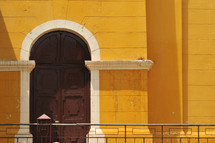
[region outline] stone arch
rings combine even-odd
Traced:
[[[22,70],[21,73],[21,92],[20,97],[21,95],[20,106],[20,123],[30,123],[29,118],[29,108],[30,102],[29,104],[30,78],[30,73],[35,64],[35,62],[29,60],[30,54],[31,49],[35,42],[43,35],[49,32],[54,31],[61,30],[73,33],[80,37],[81,39],[85,41],[88,46],[91,55],[91,59],[92,61],[96,61],[100,60],[100,51],[98,43],[93,34],[83,26],[77,23],[71,21],[65,20],[53,20],[42,24],[33,29],[32,31],[28,33],[24,40],[22,44],[20,56],[20,61],[25,61],[27,65],[31,65],[32,68],[28,70]],[[94,124],[98,124],[100,123],[99,102],[99,71],[97,70],[92,70],[91,73],[91,89],[90,94],[91,102],[90,100],[91,112],[91,123]],[[24,134],[29,134],[29,136],[31,136],[29,130],[26,130],[20,129],[17,135],[15,136],[21,136]]]
[[[87,43],[89,50],[91,54],[92,61],[100,60],[100,51],[98,43],[93,34],[87,29],[83,26],[75,22],[70,21],[66,20],[53,20],[42,24],[33,29],[32,31],[28,33],[24,40],[22,44],[20,58],[20,60],[28,61],[29,59],[31,49],[34,43],[43,35],[49,32],[54,31],[61,30],[70,32],[75,34],[79,36],[83,40]]]

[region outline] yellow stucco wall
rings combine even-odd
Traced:
[[[7,1],[0,1],[0,40],[0,60],[20,60],[20,50],[24,39],[29,32],[36,27],[41,24],[51,20],[62,19],[76,22],[86,27],[89,31],[93,33],[99,45],[101,56],[101,60],[128,60],[147,59],[147,48],[146,25],[146,19],[145,0],[60,0],[18,1],[11,0]],[[100,97],[101,123],[147,123],[148,118],[147,95],[147,71],[100,71]],[[20,116],[16,116],[17,123]],[[144,76],[144,81],[139,78]],[[19,75],[15,78],[19,78]],[[19,90],[18,86],[16,90]]]
[[[215,119],[215,114],[214,110],[215,106],[214,97],[215,90],[214,57],[215,52],[214,47],[215,43],[214,41],[215,33],[214,22],[215,2],[212,0],[167,0],[163,1],[155,0],[151,0],[146,2],[147,16],[147,26],[148,58],[154,61],[155,65],[149,73],[148,81],[149,109],[149,123],[187,123],[191,124],[195,123],[200,124],[206,123],[204,124],[214,123]]]
[[[19,123],[20,119],[20,77],[19,79],[20,72],[16,72],[10,71],[4,72],[0,71],[0,123]],[[1,137],[8,136],[13,136],[18,131],[19,127],[15,126],[11,127],[12,126],[1,126]],[[1,138],[0,141],[1,142],[14,142],[14,139],[10,138],[12,139]]]
[[[215,1],[211,0],[183,0],[183,71],[184,105],[184,122],[192,124],[193,123],[197,123],[201,124],[206,123],[214,124],[215,120],[215,114],[214,110],[215,106],[215,74],[214,70],[215,60],[215,51],[214,47],[215,43]]]
[[[104,71],[100,72],[100,108],[101,116],[100,114],[101,122],[102,123],[120,123],[141,124],[147,124],[148,122],[148,106],[147,101],[148,103],[147,84],[147,71],[130,70],[128,71]]]
[[[150,71],[148,76],[146,71],[100,71],[100,97],[101,123],[208,123],[214,123],[215,119],[214,104],[215,99],[214,95],[215,91],[214,56],[215,22],[214,18],[215,8],[215,2],[211,0],[115,0],[62,0],[18,1],[8,0],[10,1],[0,1],[0,60],[19,60],[21,46],[25,37],[32,29],[41,24],[50,20],[61,19],[70,20],[85,26],[87,29],[93,33],[100,47],[101,56],[101,60],[136,60],[140,58],[150,59],[156,63]],[[0,79],[6,78],[0,81],[1,87],[0,102],[5,102],[12,98],[16,103],[20,95],[20,76],[19,72],[0,72]],[[19,104],[17,103],[3,112],[7,106],[1,103],[0,114],[0,118],[1,122],[19,122]],[[9,92],[8,88],[4,88],[7,84],[11,84],[14,90]],[[9,112],[12,116],[6,116]]]
[[[165,1],[157,0],[146,0],[147,18],[147,31],[148,53],[148,58],[155,62],[153,68],[149,72],[148,80],[149,110],[149,123],[178,123],[178,124],[183,122],[183,109],[182,102],[183,98],[182,91],[182,0],[163,0]]]
[[[0,72],[0,92],[1,90],[0,99],[0,123],[17,123],[19,122],[20,100],[20,80],[19,76],[20,72]]]
[[[146,55],[146,28],[145,5],[145,0],[115,0],[117,1],[109,0],[98,1],[96,0],[86,0],[82,1],[72,0],[55,0],[51,1],[47,0],[33,1],[14,1],[0,1],[0,25],[2,28],[0,32],[0,37],[3,42],[0,47],[0,59],[19,59],[21,45],[25,37],[32,29],[41,24],[48,21],[58,19],[70,20],[83,25],[94,34],[99,44],[101,52],[101,59],[106,60],[135,60],[141,57],[147,58]]]

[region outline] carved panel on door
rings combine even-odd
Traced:
[[[63,82],[62,91],[62,98],[63,108],[62,113],[63,111],[62,118],[63,116],[62,121],[65,122],[84,122],[85,120],[86,113],[85,111],[86,107],[85,92],[84,88],[85,79],[85,75],[81,68],[79,67],[68,68],[70,67],[67,68],[66,67],[62,73],[62,84]]]
[[[82,97],[81,96],[77,97],[78,96],[71,97],[73,96],[66,96],[68,97],[64,97],[63,104],[63,116],[62,121],[65,122],[69,122],[73,123],[78,122],[83,122],[84,118],[84,101]]]

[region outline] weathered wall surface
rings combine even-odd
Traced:
[[[20,76],[19,78],[20,72],[9,71],[5,72],[4,71],[0,71],[0,123],[19,123],[20,121]],[[9,129],[7,126],[1,126],[1,137],[2,137],[15,134],[18,130],[17,126]],[[1,138],[0,141],[2,142],[6,142],[11,141],[9,142],[14,142],[14,139]]]
[[[215,70],[215,47],[214,49],[215,42],[215,1],[211,0],[183,0],[183,71],[184,105],[184,122],[189,124],[196,123],[201,124],[208,123],[212,124],[215,120],[215,114],[214,110],[215,106]]]
[[[147,71],[140,71],[133,70],[129,71],[104,71],[100,73],[100,97],[101,103],[100,101],[101,106],[100,110],[101,116],[101,122],[106,123],[128,123],[133,124],[131,123],[141,124],[148,123],[148,110],[147,77]]]
[[[128,60],[147,59],[147,51],[148,53],[148,59],[154,60],[155,64],[148,76],[146,71],[100,71],[100,99],[101,123],[148,123],[148,119],[147,115],[149,114],[149,123],[214,123],[215,118],[214,105],[215,98],[214,96],[215,90],[214,61],[215,47],[215,22],[214,18],[215,8],[215,2],[211,0],[115,0],[42,0],[22,1],[9,0],[0,2],[0,60],[19,60],[22,43],[27,34],[38,25],[51,20],[60,19],[68,20],[76,22],[84,26],[93,33],[97,40],[100,47],[101,56],[101,60]],[[8,101],[14,102],[13,106],[9,107],[5,104],[1,104],[0,113],[0,122],[19,122],[20,78],[20,72],[0,72],[0,88],[2,89],[0,93],[1,102],[4,103]],[[147,103],[147,96],[149,92],[149,103]],[[147,86],[150,88],[147,92]]]
[[[0,1],[0,60],[20,60],[20,52],[23,40],[30,31],[39,25],[48,21],[58,19],[69,20],[81,24],[93,33],[99,45],[101,54],[101,60],[128,60],[147,59],[146,25],[146,21],[145,0],[37,0],[26,1],[22,0],[11,0],[7,1]],[[147,72],[143,71],[100,71],[100,84],[101,90],[100,94],[101,98],[100,102],[101,118],[101,123],[147,123],[147,87],[146,80]],[[17,114],[16,119],[12,122],[19,122],[19,117]],[[19,83],[20,75],[16,73],[16,77]],[[5,107],[0,109],[0,113],[8,105],[1,105]],[[14,91],[19,91],[20,89],[18,85]],[[2,90],[0,94],[3,95],[6,93]],[[17,96],[19,97],[20,92],[17,92]],[[139,78],[144,77],[143,81]],[[8,83],[12,80],[8,79]],[[15,112],[14,108],[11,112]]]
[[[20,102],[20,80],[19,76],[20,72],[0,72],[0,92],[1,90],[0,99],[0,123],[17,123],[19,122]]]
[[[84,26],[94,34],[100,46],[101,52],[101,59],[107,60],[128,60],[132,59],[135,60],[141,57],[146,58],[146,29],[145,6],[145,0],[115,0],[117,1],[109,0],[98,1],[94,0],[55,0],[51,1],[47,0],[33,1],[10,1],[0,1],[1,21],[0,23],[2,28],[0,37],[5,44],[1,44],[0,53],[4,52],[5,54],[0,55],[0,59],[19,59],[21,45],[25,37],[32,29],[41,24],[48,21],[58,19],[70,20],[78,23]]]
[[[0,71],[0,114],[0,123],[19,123],[20,121],[20,76],[19,78],[20,72],[12,71]],[[15,135],[18,130],[18,128],[16,127],[8,128],[8,126],[1,126],[1,137],[7,136],[9,135],[10,136]],[[2,142],[14,142],[14,139],[10,139],[2,138],[0,140]]]

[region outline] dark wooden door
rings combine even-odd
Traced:
[[[88,50],[87,46],[80,38],[73,34],[67,32],[61,31],[56,31],[44,35],[36,42],[32,48],[31,53],[30,59],[35,60],[36,64],[35,68],[31,74],[31,93],[30,98],[31,102],[30,107],[30,119],[33,123],[37,122],[37,118],[43,114],[48,115],[52,120],[52,122],[69,123],[90,123],[90,75],[89,71],[85,68],[84,63],[85,60],[90,60],[90,54]],[[85,142],[79,138],[84,138],[89,131],[89,127],[79,127],[64,126],[53,128],[52,137],[53,135],[53,141],[59,141],[67,143],[74,143]],[[31,127],[31,131],[34,136],[36,136],[35,130]]]

